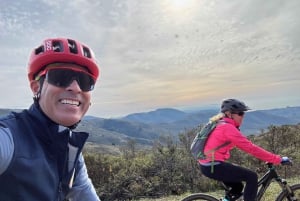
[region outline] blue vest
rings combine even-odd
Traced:
[[[73,132],[70,137],[70,129],[66,129],[59,131],[60,126],[52,121],[42,113],[37,104],[33,104],[29,110],[25,110],[19,113],[12,113],[0,120],[0,125],[9,128],[12,134],[14,142],[14,152],[12,160],[8,168],[0,177],[0,201],[62,201],[69,190],[69,185],[74,169],[76,179],[76,167],[79,155],[88,136],[88,133],[80,132]],[[71,169],[68,166],[68,143],[78,148],[74,165]]]

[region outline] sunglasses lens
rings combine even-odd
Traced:
[[[243,116],[244,114],[244,112],[239,112],[238,114],[239,116]]]
[[[63,88],[67,87],[71,84],[73,80],[76,80],[80,87],[82,91],[89,91],[93,90],[95,82],[93,78],[88,74],[81,71],[76,71],[68,69],[51,69],[47,72],[46,77],[47,82],[55,86]]]
[[[239,112],[232,112],[232,114],[236,114],[240,116],[244,116],[245,112],[241,111]]]

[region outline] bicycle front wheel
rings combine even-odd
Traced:
[[[195,193],[197,194],[192,194],[188,196],[181,200],[182,201],[194,201],[199,200],[214,201],[219,201],[218,199],[212,196],[205,194],[199,193]]]
[[[292,193],[289,193],[286,191],[281,192],[277,198],[276,201],[300,201],[300,184],[296,184],[291,186],[290,187],[292,191]]]

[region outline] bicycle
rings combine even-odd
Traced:
[[[278,183],[282,190],[281,191],[278,196],[277,195],[276,201],[281,201],[285,200],[292,201],[300,201],[300,184],[288,185],[287,181],[279,176],[276,171],[275,166],[271,163],[267,163],[268,169],[268,171],[259,179],[258,184],[259,189],[257,194],[256,197],[256,201],[260,201],[267,189],[270,185],[272,181],[273,180],[274,180]],[[196,193],[188,196],[182,199],[182,201],[192,201],[199,200],[216,201],[220,201],[220,197],[219,199],[210,195],[201,193]],[[225,185],[224,183],[223,185],[225,192],[225,196],[229,196],[227,194],[229,190]],[[240,199],[238,198],[240,197],[236,197],[232,199],[230,200],[232,201]],[[291,163],[286,163],[288,164],[281,164],[284,165],[291,165]]]

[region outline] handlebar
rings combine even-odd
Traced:
[[[281,165],[287,165],[292,166],[293,164],[293,163],[290,159],[289,161],[283,162],[281,162]]]
[[[288,161],[281,162],[281,165],[290,166],[294,165],[292,164],[294,163],[290,160]],[[267,165],[269,169],[274,167],[274,164],[272,163],[267,162],[266,165]]]

